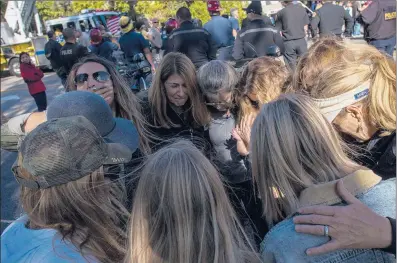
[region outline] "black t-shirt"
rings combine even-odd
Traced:
[[[72,43],[66,42],[66,44],[61,48],[61,52],[60,57],[62,62],[62,66],[63,66],[68,76],[74,64],[80,59],[89,54],[87,48],[83,46],[76,43]]]
[[[290,40],[301,39],[306,36],[304,26],[309,24],[310,22],[308,15],[306,11],[303,7],[298,4],[288,4],[285,8],[279,11],[276,18],[275,25],[278,30],[282,32],[283,38],[286,41]]]
[[[52,68],[56,70],[62,66],[62,62],[61,59],[60,54],[62,47],[58,42],[52,39],[48,39],[50,40],[45,44],[45,49],[44,47],[45,53],[45,55],[50,61]]]

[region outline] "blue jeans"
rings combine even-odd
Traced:
[[[356,22],[354,25],[353,31],[353,35],[357,35],[356,36],[361,34],[360,30],[361,28],[361,27],[360,23]]]
[[[396,36],[394,36],[388,39],[376,40],[372,40],[368,43],[371,45],[372,45],[378,49],[378,50],[383,51],[390,55],[390,56],[394,56],[393,55],[394,48],[396,44]]]

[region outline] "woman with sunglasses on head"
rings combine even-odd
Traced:
[[[112,109],[114,116],[124,118],[133,121],[140,135],[140,151],[144,153],[148,153],[151,151],[149,143],[151,137],[147,128],[147,123],[141,112],[141,107],[138,99],[128,86],[128,85],[122,77],[117,71],[112,63],[105,59],[93,55],[91,55],[84,58],[74,65],[68,77],[67,84],[67,91],[72,91],[77,90],[93,92],[103,97]]]
[[[43,72],[32,63],[29,53],[23,52],[19,55],[20,69],[23,80],[27,83],[30,95],[34,98],[36,104],[39,112],[45,111],[47,107],[46,87],[45,86],[41,79],[44,77]]]
[[[293,79],[295,90],[306,94],[315,99],[322,112],[330,122],[341,134],[345,140],[362,154],[353,157],[355,161],[371,169],[385,179],[396,177],[396,64],[394,60],[371,46],[363,44],[346,43],[335,39],[324,39],[313,45],[305,56],[299,62]]]
[[[387,263],[395,262],[395,256],[378,250],[368,249],[359,250],[345,249],[321,255],[311,256],[306,255],[307,249],[326,243],[333,234],[334,228],[321,222],[316,228],[323,230],[323,236],[308,235],[296,232],[292,216],[299,210],[308,206],[319,205],[341,206],[345,205],[336,192],[336,183],[342,180],[347,189],[362,202],[378,214],[385,217],[394,217],[396,210],[396,185],[395,178],[385,181],[372,171],[355,163],[349,159],[337,133],[332,126],[320,112],[316,104],[308,97],[290,94],[281,96],[276,100],[268,103],[263,106],[252,128],[251,141],[251,152],[253,177],[258,188],[263,207],[263,215],[271,229],[265,237],[261,246],[261,251],[264,261],[272,259],[272,262],[294,263],[315,262],[364,262],[368,263],[379,262]],[[335,224],[344,224],[336,220]]]
[[[141,173],[140,179],[134,200],[129,227],[129,240],[127,256],[124,262],[137,262],[141,263],[164,262],[180,263],[201,262],[228,263],[252,263],[261,261],[239,222],[226,194],[223,184],[217,171],[211,163],[192,143],[185,140],[180,140],[161,149],[149,157]]]
[[[211,148],[207,126],[211,120],[207,109],[204,104],[203,97],[197,83],[195,67],[189,58],[184,54],[171,52],[164,57],[157,71],[152,85],[147,94],[143,96],[143,108],[147,119],[150,125],[151,132],[158,138],[154,142],[151,149],[157,149],[167,143],[167,141],[176,137],[181,137],[193,141],[195,145],[210,155]]]
[[[248,63],[241,75],[240,80],[234,93],[234,99],[237,106],[237,126],[233,133],[234,138],[237,140],[237,144],[238,150],[241,155],[246,156],[249,154],[249,149],[250,131],[252,124],[262,105],[276,98],[281,94],[285,92],[289,83],[289,71],[283,63],[274,58],[265,56],[263,57],[257,58]]]
[[[45,263],[74,262],[78,263],[95,262],[122,262],[125,255],[125,247],[126,235],[124,228],[129,216],[128,212],[123,206],[124,191],[117,182],[105,178],[104,165],[111,164],[120,164],[125,157],[122,145],[114,144],[106,144],[93,124],[84,117],[77,116],[50,120],[40,125],[27,136],[22,143],[16,164],[13,168],[14,175],[20,186],[19,200],[25,215],[18,219],[5,229],[1,237],[1,262],[38,262]]]

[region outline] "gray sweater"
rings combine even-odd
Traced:
[[[229,183],[240,183],[250,179],[250,175],[249,166],[245,160],[237,151],[236,140],[231,136],[232,131],[235,126],[235,120],[233,116],[229,117],[230,118],[223,117],[223,113],[213,113],[211,122],[209,128],[210,139],[212,143],[214,151],[213,161],[217,166],[220,172]]]

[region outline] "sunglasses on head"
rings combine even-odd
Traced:
[[[93,72],[92,76],[96,81],[101,82],[105,82],[109,80],[110,80],[110,75],[108,72],[104,71],[99,71],[94,73]],[[75,84],[82,84],[87,81],[88,81],[89,75],[90,74],[84,73],[76,75],[75,80]]]

